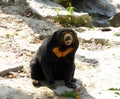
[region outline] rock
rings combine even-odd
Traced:
[[[69,17],[71,19],[70,15],[71,16],[70,12],[65,9],[65,8],[58,4],[50,1],[48,0],[46,0],[42,1],[44,0],[39,0],[39,2],[36,0],[34,0],[30,1],[32,0],[27,0],[30,10],[31,8],[32,13],[36,14],[37,16],[43,18],[44,16],[44,18],[48,17],[51,18],[51,17],[55,19],[53,20],[57,23],[61,23],[59,24],[64,23],[62,24],[63,26],[68,22],[63,21],[65,22],[60,22],[63,20],[68,20]],[[67,25],[69,25],[69,23],[76,25],[77,24],[80,26],[93,27],[91,20],[88,14],[89,13],[80,13],[74,12],[73,14],[76,20],[71,20],[71,21],[69,20]],[[59,15],[59,17],[55,17],[57,16]],[[77,22],[79,23],[74,23]],[[79,24],[80,23],[82,24]]]
[[[92,20],[94,26],[97,27],[104,27],[109,26],[109,24],[108,19],[105,20],[101,19],[103,20]]]
[[[15,1],[16,0],[0,0],[0,6],[1,4],[8,5],[13,5]]]
[[[29,5],[29,7],[32,11],[34,13],[41,16],[42,17],[51,17],[55,16],[59,14],[60,15],[67,15],[70,13],[68,12],[67,12],[65,8],[58,4],[50,1],[48,0],[38,0],[40,1],[36,0],[27,0],[27,2]],[[82,13],[82,14],[75,12],[75,14],[74,12],[75,16],[79,16],[83,15],[83,17],[88,17],[88,14],[86,13]],[[59,9],[59,11],[56,10]]]
[[[24,67],[23,66],[22,64],[16,64],[14,65],[4,66],[0,66],[0,76],[4,76],[10,72],[15,72],[20,70]]]
[[[80,1],[79,0],[77,4],[76,2],[76,6],[79,10],[81,7],[82,11],[88,12],[90,14],[96,14],[96,13],[100,15],[105,15],[110,17],[114,15],[116,12],[116,7],[112,4],[111,3],[109,0],[87,0],[86,2]]]
[[[60,95],[63,94],[65,92],[73,91],[74,89],[72,89],[65,86],[60,86],[62,84],[63,85],[63,82],[60,81],[57,81],[57,85],[59,85],[59,86],[56,87],[56,89],[53,90],[57,93],[57,95]],[[76,82],[76,85],[77,87],[76,90],[80,90],[81,87],[81,82],[79,80]],[[60,85],[59,85],[60,84]]]
[[[10,6],[15,4],[16,6],[16,4],[25,3],[27,1],[25,0],[0,0],[0,6],[1,4],[8,5]]]
[[[91,40],[97,44],[102,44],[103,45],[107,43],[109,41],[107,39],[99,38],[93,38],[95,39]]]
[[[29,8],[30,8],[32,12],[42,17],[46,17],[53,16],[57,15],[57,11],[55,11],[58,7],[60,10],[64,10],[65,12],[65,8],[61,6],[56,3],[52,2],[48,0],[27,0],[28,5],[29,3]]]
[[[61,94],[65,92],[70,92],[75,90],[73,89],[68,88],[65,86],[63,86],[63,82],[61,81],[56,81],[57,87],[56,89],[50,89],[50,88],[46,86],[42,86],[38,88],[34,87],[33,86],[31,82],[31,79],[29,78],[22,78],[18,79],[14,78],[16,79],[0,79],[1,80],[0,85],[0,97],[2,97],[2,99],[8,99],[9,96],[9,99],[52,99],[50,98],[55,99],[59,99],[59,96],[61,96]],[[81,88],[81,82],[78,81],[76,84],[77,85],[77,89],[75,89],[79,91]]]
[[[106,44],[111,44],[109,45],[114,44],[118,44],[119,45],[120,44],[120,40],[119,37],[115,37],[114,34],[115,33],[111,30],[112,31],[104,31],[102,32],[98,30],[93,30],[95,31],[90,30],[86,30],[84,33],[84,31],[81,33],[77,33],[78,35],[78,37],[80,41],[82,44],[85,43],[90,43],[95,42],[93,43],[99,44],[99,43],[103,45]]]
[[[115,14],[112,18],[111,16],[110,21],[111,26],[115,27],[119,27],[120,25],[120,13]]]
[[[19,90],[20,89],[15,89],[5,86],[0,86],[0,92],[2,92],[2,94],[0,94],[1,99],[9,99],[7,98],[12,99],[33,99],[33,97],[31,95],[27,94],[26,93]]]
[[[119,0],[117,3],[116,1],[118,0],[76,0],[74,1],[72,0],[73,4],[74,8],[75,7],[77,12],[80,12],[81,11],[89,13],[90,16],[92,16],[92,18],[94,26],[100,27],[109,26],[110,26],[109,22],[109,18],[113,16],[114,15],[119,12],[120,4]]]
[[[108,16],[111,16],[115,14],[116,12],[115,7],[111,4],[109,0],[99,0],[93,1],[95,0],[89,0],[92,1],[88,4],[90,4],[92,9],[94,9],[94,11],[100,14]],[[95,10],[96,10],[97,11],[95,11]]]

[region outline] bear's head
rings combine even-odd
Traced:
[[[71,29],[60,29],[53,34],[54,42],[55,43],[58,45],[63,46],[69,46],[73,44],[78,38],[77,39],[77,34]]]

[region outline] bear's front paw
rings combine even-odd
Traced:
[[[70,88],[76,89],[77,87],[74,83],[70,82],[66,82],[65,85]]]
[[[49,81],[48,84],[49,84],[48,87],[52,89],[56,89],[56,86],[55,81]]]
[[[72,82],[76,82],[77,80],[78,79],[74,78],[70,81]]]
[[[50,85],[55,84],[55,81],[53,80],[49,80],[48,83]]]

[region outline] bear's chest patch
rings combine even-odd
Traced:
[[[52,49],[52,50],[56,56],[60,58],[60,57],[64,57],[69,54],[69,53],[73,51],[73,48],[71,47],[67,48],[65,51],[61,51],[60,52],[59,47],[56,47]]]

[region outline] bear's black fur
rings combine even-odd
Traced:
[[[75,53],[78,47],[79,43],[77,36],[77,34],[71,29],[60,29],[53,34],[53,35],[46,39],[43,43],[39,48],[35,55],[30,62],[31,77],[33,80],[33,85],[36,86],[40,84],[38,83],[42,80],[46,80],[50,85],[53,85],[55,82],[55,80],[63,80],[65,81],[65,85],[69,87],[70,88],[76,88],[76,85],[72,82],[75,82],[75,79],[73,77],[74,75],[75,65],[74,63]],[[65,37],[66,33],[68,36]],[[71,35],[73,36],[69,36],[69,34]],[[65,43],[66,42],[68,43]]]

